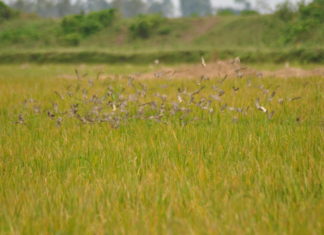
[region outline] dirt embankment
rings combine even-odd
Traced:
[[[180,78],[193,79],[205,77],[206,78],[231,78],[254,77],[260,77],[258,78],[267,77],[287,78],[296,77],[324,77],[324,66],[313,69],[304,69],[291,67],[288,65],[281,69],[272,71],[260,70],[254,69],[240,63],[240,59],[236,57],[236,59],[224,61],[219,61],[206,64],[202,59],[202,63],[196,64],[184,65],[172,67],[157,65],[153,72],[145,73],[135,73],[126,75],[126,77],[130,76],[134,78],[145,79],[165,78],[163,79]],[[119,78],[125,76],[125,75],[106,73],[103,66],[97,76],[100,79],[108,79],[114,77]],[[61,74],[57,77],[69,79],[75,79],[77,78],[76,74]],[[83,77],[86,75],[79,74],[79,76]],[[84,70],[81,65],[80,71]]]
[[[176,68],[165,68],[157,69],[156,72],[139,75],[140,78],[195,78],[204,76],[205,77],[244,77],[248,76],[265,77],[277,77],[281,78],[294,77],[306,77],[317,76],[324,77],[324,67],[320,67],[315,69],[309,70],[295,68],[288,66],[282,69],[274,71],[265,71],[253,69],[240,63],[239,57],[235,59],[226,61],[219,61],[205,64],[203,60],[201,64],[191,65],[186,65],[180,66]]]

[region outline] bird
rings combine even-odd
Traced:
[[[260,105],[259,100],[258,98],[255,103],[256,108],[261,111],[265,113],[267,113],[267,109],[264,107]]]
[[[204,68],[207,66],[206,63],[205,59],[203,58],[205,57],[201,57],[201,63]]]

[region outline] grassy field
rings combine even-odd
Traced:
[[[226,48],[245,49],[256,49],[260,50],[269,49],[304,48],[314,49],[319,48],[323,48],[324,44],[323,36],[324,34],[323,28],[319,25],[314,26],[311,32],[305,32],[303,39],[287,43],[284,42],[285,31],[288,26],[288,22],[279,18],[275,15],[252,15],[250,16],[219,16],[195,17],[168,19],[162,19],[159,25],[154,29],[150,29],[150,34],[147,38],[135,37],[132,35],[129,28],[136,20],[136,18],[127,19],[121,18],[115,19],[112,25],[105,27],[101,30],[85,37],[81,37],[79,44],[75,45],[67,44],[64,39],[64,32],[62,32],[62,19],[47,19],[35,17],[27,18],[18,18],[0,23],[0,37],[1,41],[0,50],[4,50],[8,48],[15,50],[27,49],[76,48],[86,49],[90,48],[115,50],[118,46],[118,51],[123,50],[127,51],[131,50],[144,51],[148,49],[173,50],[183,50],[195,48],[200,49],[222,49]]]
[[[73,21],[73,16],[57,19],[47,19],[35,16],[23,14],[8,20],[0,22],[0,63],[121,63],[146,64],[158,58],[168,64],[181,63],[196,63],[202,54],[209,59],[227,59],[239,56],[245,63],[283,63],[287,62],[308,63],[315,63],[320,64],[324,62],[324,35],[321,14],[318,14],[319,20],[307,18],[299,21],[297,15],[290,20],[284,19],[277,14],[238,16],[240,15],[176,18],[172,19],[149,15],[132,18],[124,18],[116,15],[111,21],[97,22],[97,24],[103,24],[99,29],[89,32],[84,29],[94,29],[93,21],[88,19],[93,14],[103,14],[101,11],[84,16],[84,21],[77,20]],[[64,22],[70,22],[70,27],[65,26]]]
[[[125,75],[152,70],[149,66],[103,65],[26,65],[0,65],[0,234],[7,234],[243,234],[324,234],[324,131],[324,103],[323,99],[324,79],[319,77],[282,79],[274,78],[218,78],[189,80],[185,79],[157,79],[137,80]],[[121,75],[101,80],[100,71]],[[65,78],[67,74],[74,74],[74,67],[80,79]]]
[[[268,49],[259,50],[255,48],[243,48],[239,49],[237,48],[225,49],[197,48],[173,50],[164,50],[148,48],[146,50],[136,49],[127,50],[123,49],[118,51],[118,48],[113,50],[107,49],[89,48],[57,49],[25,50],[21,50],[17,51],[8,49],[1,51],[0,56],[0,64],[18,64],[27,63],[50,64],[66,64],[87,63],[98,64],[102,63],[117,64],[125,63],[130,64],[145,65],[153,62],[158,59],[165,64],[171,65],[185,63],[196,63],[200,61],[201,55],[210,61],[225,60],[231,59],[238,56],[246,63],[259,64],[278,64],[279,66],[286,62],[305,65],[311,64],[317,64],[317,66],[324,63],[324,49],[319,48],[315,49],[305,48],[283,49],[278,50]]]

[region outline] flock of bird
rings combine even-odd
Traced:
[[[239,115],[247,115],[252,112],[260,112],[264,113],[266,118],[271,119],[275,116],[275,112],[270,110],[264,103],[269,104],[274,101],[282,105],[286,102],[301,99],[301,97],[295,97],[288,99],[280,98],[276,98],[278,86],[272,90],[268,89],[263,85],[253,87],[259,90],[263,97],[262,98],[256,97],[253,102],[242,107],[234,107],[228,104],[223,98],[227,96],[234,96],[242,90],[240,87],[232,86],[226,90],[226,82],[232,79],[225,77],[218,79],[210,79],[204,76],[195,81],[188,81],[188,83],[194,83],[190,88],[182,86],[174,87],[167,83],[160,86],[162,92],[168,90],[167,94],[161,94],[156,87],[152,88],[145,84],[145,80],[137,80],[131,76],[125,77],[126,81],[92,80],[86,80],[80,76],[77,70],[77,81],[67,86],[62,92],[54,91],[55,97],[51,103],[43,105],[40,102],[33,99],[26,99],[23,103],[24,108],[18,116],[17,124],[25,124],[27,119],[35,115],[41,115],[46,116],[55,122],[57,126],[61,126],[64,121],[68,119],[76,120],[83,124],[106,123],[110,124],[112,128],[117,128],[122,124],[132,120],[153,120],[159,122],[167,122],[173,120],[177,120],[184,124],[193,121],[202,120],[216,113],[220,113],[231,112],[233,121],[237,121]],[[252,88],[252,81],[247,78],[245,88]],[[202,58],[202,66],[206,66],[206,62]]]

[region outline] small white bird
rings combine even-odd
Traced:
[[[207,66],[206,62],[204,58],[205,57],[201,57],[201,63],[204,68]]]
[[[117,108],[115,104],[112,105],[113,109],[112,111],[114,112],[117,111]]]
[[[238,57],[237,56],[234,60],[235,65],[236,64],[240,64],[241,62],[240,58]]]
[[[260,105],[259,100],[258,98],[255,103],[256,108],[261,111],[265,113],[267,113],[267,109],[264,107]]]
[[[179,103],[182,103],[183,101],[182,97],[179,95],[177,96]]]

